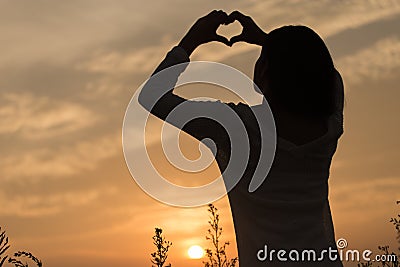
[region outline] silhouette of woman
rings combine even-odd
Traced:
[[[343,132],[343,84],[339,73],[335,70],[333,62],[328,50],[323,41],[315,32],[304,26],[286,26],[274,30],[267,34],[261,30],[251,18],[235,11],[229,15],[222,11],[212,11],[194,24],[178,45],[170,51],[154,73],[176,64],[190,61],[189,57],[196,47],[207,42],[218,41],[230,46],[241,41],[262,46],[261,54],[255,65],[254,80],[268,101],[275,120],[277,135],[277,145],[275,157],[267,179],[255,192],[249,193],[247,189],[260,153],[260,132],[250,106],[241,103],[237,104],[216,102],[203,103],[205,108],[209,105],[226,105],[237,113],[244,123],[249,136],[250,146],[249,163],[241,180],[228,194],[235,228],[240,267],[269,266],[343,266],[337,254],[332,220],[328,198],[328,183],[330,164],[337,147],[337,142]],[[182,130],[200,140],[211,138],[217,146],[216,159],[222,173],[226,167],[230,152],[230,140],[223,128],[211,120],[198,118],[185,125]],[[145,86],[139,96],[139,103],[160,119],[167,120],[167,116],[175,107],[184,102],[203,105],[196,101],[189,101],[174,94],[172,89],[162,97],[152,109],[149,105],[152,101],[152,90],[158,89]],[[244,27],[242,33],[228,40],[224,37],[217,35],[216,30],[222,24],[228,24],[236,20]],[[277,253],[281,249],[286,251]]]

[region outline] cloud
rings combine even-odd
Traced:
[[[93,125],[99,118],[88,108],[78,104],[70,102],[53,100],[47,97],[37,97],[29,93],[21,94],[6,93],[1,96],[0,119],[0,134],[9,134],[18,135],[23,138],[32,140],[45,139],[66,135],[75,132]]]
[[[400,190],[399,177],[379,177],[379,179],[346,179],[346,183],[338,184],[340,183],[335,183],[332,190],[332,200],[337,208],[343,212],[353,212],[361,207],[366,207],[375,208],[384,207],[389,204],[388,201],[392,201],[393,203],[400,198]]]
[[[345,81],[355,85],[367,78],[377,80],[390,78],[397,74],[396,70],[400,67],[400,39],[396,37],[391,37],[379,41],[371,46],[348,56],[341,58],[337,61],[337,65],[344,76]]]
[[[0,58],[0,63],[15,63],[23,65],[45,61],[65,63],[77,58],[88,49],[105,43],[110,39],[126,34],[125,30],[130,29],[129,35],[137,35],[148,18],[146,14],[150,13],[152,3],[139,3],[135,1],[124,1],[117,4],[105,0],[91,1],[70,1],[58,4],[53,1],[43,0],[35,3],[31,2],[19,3],[6,1],[2,3],[2,9],[0,13],[0,23],[4,41],[0,45],[0,49],[8,51]],[[142,14],[136,13],[132,15],[133,10],[141,10]]]
[[[120,137],[115,135],[101,136],[93,139],[77,142],[72,145],[65,144],[58,147],[47,147],[22,150],[16,154],[4,155],[0,165],[2,172],[1,180],[18,179],[19,183],[27,180],[36,181],[45,178],[56,178],[74,175],[86,170],[92,170],[96,168],[100,161],[111,157],[115,155],[121,150],[120,143]]]
[[[154,45],[129,51],[107,50],[108,51],[100,50],[93,53],[86,61],[78,63],[77,69],[95,73],[119,74],[124,73],[147,73],[155,68],[164,56],[166,54],[165,47],[173,47],[173,42],[167,37],[158,45]]]
[[[0,216],[36,217],[52,215],[59,213],[73,207],[80,207],[92,203],[100,198],[100,196],[115,194],[116,190],[117,189],[111,187],[104,189],[95,189],[87,191],[77,192],[68,192],[46,195],[8,195],[0,191],[0,202],[9,204],[4,205],[0,211]]]
[[[329,36],[350,28],[356,28],[374,21],[384,19],[400,12],[400,2],[396,0],[384,1],[378,1],[374,0],[366,1],[351,0],[335,1],[309,1],[307,2],[295,0],[283,1],[251,1],[254,2],[245,8],[249,15],[254,16],[261,26],[265,26],[269,29],[282,25],[289,24],[303,24],[308,25],[315,29],[325,37]]]

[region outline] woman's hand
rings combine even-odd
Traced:
[[[230,45],[232,45],[237,42],[241,42],[241,41],[262,46],[265,42],[267,34],[256,24],[250,16],[247,16],[243,14],[238,11],[233,11],[229,16],[229,21],[233,21],[237,20],[241,24],[243,28],[242,33],[238,35],[231,38],[230,41]]]
[[[183,38],[179,44],[187,53],[189,55],[193,52],[195,48],[202,44],[204,44],[213,41],[217,41],[225,44],[231,46],[230,41],[226,38],[217,34],[216,31],[220,25],[224,24],[226,25],[234,21],[228,17],[228,16],[224,11],[220,10],[218,11],[214,10],[205,16],[198,19]]]

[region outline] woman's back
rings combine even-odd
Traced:
[[[249,193],[248,188],[253,173],[256,166],[250,163],[257,162],[257,152],[260,140],[259,134],[252,126],[248,126],[248,130],[251,148],[248,168],[237,186],[228,194],[233,216],[239,251],[240,266],[293,266],[297,266],[295,262],[287,263],[278,261],[275,255],[270,255],[271,251],[298,249],[300,256],[304,249],[314,249],[317,257],[323,249],[336,248],[328,197],[328,186],[329,170],[332,157],[336,149],[337,141],[341,134],[340,123],[335,122],[334,115],[322,126],[301,124],[308,129],[301,132],[296,127],[295,121],[288,121],[287,128],[289,137],[293,131],[296,136],[295,140],[289,139],[285,136],[278,136],[277,148],[273,165],[264,183],[255,192]],[[325,258],[324,266],[342,266],[340,261],[332,262]],[[224,157],[219,158],[217,153],[217,161],[222,171],[226,165]],[[264,248],[268,246],[268,251],[257,256],[257,253]],[[315,262],[305,260],[306,266],[314,266]],[[247,118],[247,124],[252,124],[252,120]],[[291,129],[289,122],[293,122],[293,128]],[[321,267],[321,261],[315,265]],[[265,253],[269,256],[264,260]],[[303,135],[304,139],[297,137]],[[242,113],[244,108],[240,108]]]
[[[297,145],[301,145],[309,142],[322,136],[326,133],[327,129],[327,119],[325,118],[304,116],[304,115],[281,110],[281,111],[274,113],[274,119],[278,136],[293,143]]]
[[[245,123],[251,145],[249,164],[243,177],[235,188],[228,193],[236,231],[240,262],[241,266],[299,266],[321,266],[321,262],[308,261],[292,262],[280,262],[274,254],[269,259],[271,250],[277,251],[281,249],[287,250],[296,249],[301,254],[304,249],[314,249],[317,260],[322,250],[336,249],[334,233],[328,198],[328,185],[329,171],[332,158],[336,150],[338,140],[343,132],[343,85],[340,75],[336,72],[336,83],[335,110],[333,114],[325,119],[306,117],[283,111],[274,114],[278,136],[275,158],[267,178],[255,192],[248,192],[248,186],[256,166],[251,163],[258,162],[261,135],[258,130],[257,122],[252,114],[258,112],[251,109],[263,108],[259,106],[251,107],[241,104],[237,105],[230,105],[238,114]],[[323,266],[343,266],[339,260],[332,261],[325,255]],[[217,155],[217,160],[222,172],[227,163],[223,152]],[[259,251],[264,249],[266,244],[268,248],[268,257],[262,261],[265,253]],[[229,149],[227,141],[226,145],[220,145],[220,150]]]

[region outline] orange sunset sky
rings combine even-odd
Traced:
[[[28,250],[41,259],[45,266],[65,267],[70,266],[151,266],[150,257],[154,227],[163,227],[167,239],[173,242],[168,260],[172,265],[189,267],[202,266],[201,260],[189,259],[185,251],[192,245],[208,246],[206,235],[208,215],[205,207],[193,208],[175,208],[160,203],[145,194],[132,179],[124,161],[121,142],[122,123],[126,107],[137,88],[151,73],[164,56],[180,39],[197,18],[214,9],[222,9],[229,13],[236,9],[252,16],[266,32],[285,24],[305,24],[317,31],[324,39],[345,82],[345,130],[332,164],[330,183],[330,199],[337,238],[346,238],[350,248],[375,250],[378,245],[389,244],[393,250],[397,248],[394,229],[389,222],[400,210],[395,200],[400,200],[400,125],[399,121],[400,45],[400,1],[356,0],[307,1],[249,0],[166,0],[144,1],[77,0],[63,1],[39,0],[0,0],[0,224],[7,232],[12,245],[9,251]],[[221,62],[237,68],[251,77],[254,63],[260,51],[258,47],[240,43],[228,48],[221,44],[207,44],[197,50],[191,59]],[[228,200],[224,198],[214,204],[220,209],[224,230],[224,239],[231,241],[229,256],[236,256],[236,245]],[[188,154],[197,151],[198,143],[187,136],[183,137]],[[220,31],[229,37],[241,30],[237,24]],[[219,175],[215,163],[208,172]],[[152,145],[157,160],[157,141]],[[152,119],[153,125],[160,125],[159,119]],[[207,180],[211,175],[197,174]]]

